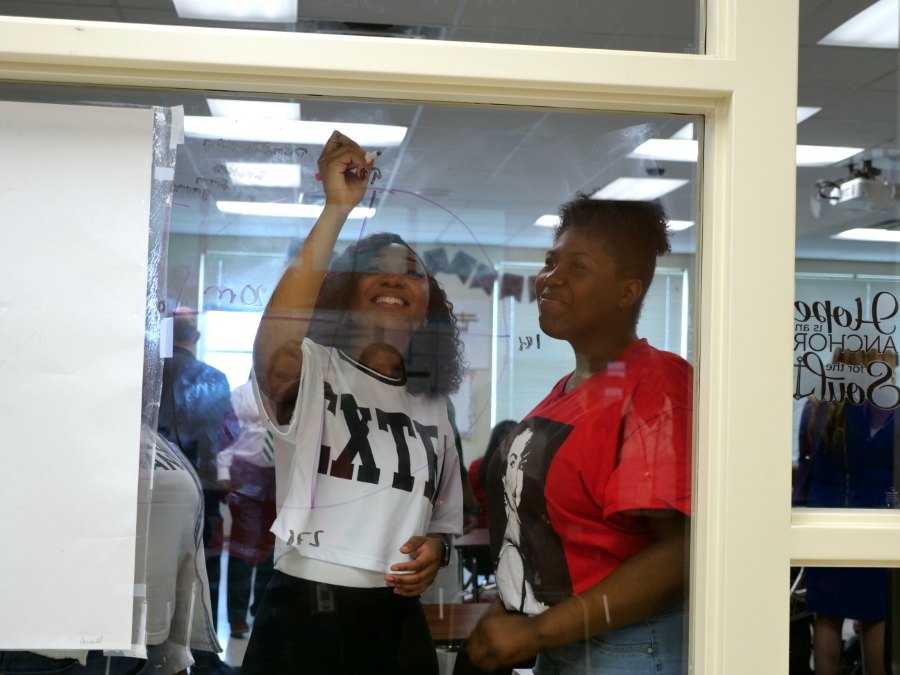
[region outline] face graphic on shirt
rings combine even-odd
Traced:
[[[494,549],[499,589],[506,608],[536,615],[571,594],[571,581],[561,540],[553,528],[547,512],[544,488],[551,463],[572,430],[571,426],[549,419],[533,417],[524,421],[506,438],[491,464],[488,477],[489,509],[493,542],[500,542]]]
[[[515,437],[507,456],[505,473],[503,479],[507,524],[498,564],[498,583],[506,606],[531,614],[543,612],[548,607],[536,599],[530,580],[526,579],[525,568],[526,557],[521,545],[521,522],[518,511],[524,485],[524,465],[527,460],[528,446],[533,434],[530,429],[526,429]]]
[[[507,526],[505,538],[515,545],[520,545],[520,532],[521,524],[518,512],[524,481],[524,467],[526,448],[533,432],[527,429],[516,437],[507,457],[505,474],[503,478],[504,492],[504,501],[507,518]]]

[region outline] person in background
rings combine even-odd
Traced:
[[[194,664],[191,648],[201,653],[222,652],[214,631],[201,528],[204,516],[204,499],[198,475],[186,458],[175,446],[145,426],[142,430],[143,445],[155,445],[152,494],[149,518],[146,573],[146,635],[147,659],[119,656],[105,656],[102,650],[52,650],[32,652],[16,651],[0,652],[0,674],[24,675],[187,675],[187,668]]]
[[[247,621],[248,607],[251,615],[255,616],[263,594],[274,572],[274,558],[275,536],[269,531],[276,517],[274,447],[271,433],[263,427],[250,380],[233,391],[231,396],[232,404],[240,429],[240,435],[234,443],[219,453],[218,462],[219,481],[229,487],[228,506],[232,519],[230,534],[227,580],[228,618],[232,637],[243,638],[250,630]],[[221,525],[213,544],[221,548],[222,538]],[[251,591],[254,602],[250,606]]]
[[[804,404],[801,414],[798,438],[798,463],[794,475],[792,494],[792,506],[799,507],[805,506],[810,485],[812,481],[815,452],[821,442],[825,424],[833,407],[830,403],[823,403],[810,396]],[[853,352],[837,347],[833,353],[831,362],[832,366],[839,363],[853,366],[866,364],[866,355],[862,352]],[[868,360],[872,360],[871,355]]]
[[[654,275],[657,258],[670,250],[666,215],[658,202],[601,201],[581,193],[561,208],[553,244],[535,281],[540,327],[550,337],[570,342],[576,365],[504,440],[488,467],[487,484],[491,541],[500,596],[470,634],[466,654],[470,663],[490,673],[536,657],[535,673],[542,675],[581,675],[588,672],[636,675],[687,674],[685,597],[689,566],[693,383],[693,366],[676,354],[656,349],[636,334],[641,307]]]
[[[220,505],[226,498],[227,491],[218,480],[217,457],[220,450],[239,436],[231,401],[231,392],[226,376],[220,371],[196,358],[196,349],[200,334],[197,329],[196,313],[182,306],[173,312],[173,356],[164,364],[158,427],[159,434],[179,447],[199,473],[205,499],[203,535],[207,558],[206,565],[210,588],[212,619],[217,622],[221,551],[208,547],[221,520]],[[197,652],[193,675],[210,672],[226,672],[230,670],[215,654]]]
[[[877,408],[868,399],[859,406],[845,400],[839,403],[818,403],[816,407],[825,420],[812,451],[809,483],[804,505],[811,508],[855,508],[876,509],[892,508],[897,500],[894,483],[895,410]],[[862,646],[867,674],[881,675],[885,673],[884,651],[887,583],[887,570],[883,568],[810,567],[806,569],[807,578],[806,609],[815,613],[813,644],[816,675],[837,675],[843,645],[842,628],[845,617],[859,621],[862,629]],[[866,353],[845,352],[837,359],[844,363],[867,366],[874,361],[882,361],[896,369],[897,357],[895,352],[879,353],[873,349]],[[801,441],[811,426],[815,433],[815,419],[810,415],[805,429],[801,424]]]
[[[488,528],[487,493],[485,487],[487,480],[487,469],[494,454],[505,437],[517,426],[517,422],[510,420],[505,420],[500,422],[492,429],[488,444],[483,456],[473,460],[469,467],[468,478],[472,491],[480,507],[480,512],[478,528]]]
[[[326,202],[316,223],[276,287],[265,310],[254,345],[254,387],[262,421],[275,440],[277,502],[275,572],[260,604],[242,667],[243,675],[302,674],[438,674],[438,662],[419,597],[449,561],[449,536],[462,531],[462,493],[458,459],[445,398],[457,390],[462,377],[462,348],[451,306],[442,289],[413,250],[396,234],[378,233],[359,238],[329,265],[338,237],[350,213],[364,197],[373,163],[353,140],[335,130],[318,160]],[[400,649],[404,633],[418,635],[419,648]],[[419,662],[403,662],[415,653],[423,655]]]

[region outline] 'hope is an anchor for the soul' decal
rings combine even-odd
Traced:
[[[890,292],[883,291],[875,294],[868,305],[859,298],[848,308],[827,300],[810,303],[795,301],[794,352],[794,398],[799,400],[810,396],[822,402],[848,402],[858,405],[866,401],[881,409],[900,408],[900,389],[895,380],[897,365],[897,349],[895,343],[896,319],[900,306],[896,297]]]

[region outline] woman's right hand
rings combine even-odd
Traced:
[[[369,173],[374,165],[374,160],[367,165],[365,159],[365,151],[354,141],[336,130],[326,144],[317,162],[326,197],[326,205],[342,207],[349,210],[359,204],[366,191]]]

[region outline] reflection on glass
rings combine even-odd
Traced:
[[[312,99],[243,101],[188,92],[140,93],[3,85],[7,97],[55,101],[166,101],[185,105],[187,118],[244,120],[237,135],[215,137],[194,121],[178,151],[169,224],[167,294],[176,347],[167,362],[158,432],[194,466],[205,500],[198,565],[217,586],[208,610],[225,653],[213,658],[194,652],[200,670],[241,666],[249,672],[279,672],[277,658],[314,664],[323,673],[380,655],[390,672],[465,672],[502,633],[528,652],[507,654],[502,663],[529,663],[541,649],[550,658],[596,659],[636,640],[648,665],[684,666],[686,554],[694,316],[698,119],[441,107]],[[641,593],[624,595],[621,577],[650,559],[658,562],[642,575]],[[526,614],[539,612],[557,642],[533,639]],[[487,615],[503,620],[502,631],[491,631]],[[391,567],[421,564],[418,576]],[[481,623],[467,649],[461,643]],[[369,135],[359,142],[347,129]]]
[[[426,3],[410,0],[300,3],[296,0],[152,0],[145,2],[122,2],[115,0],[77,0],[73,2],[20,2],[16,0],[0,0],[0,15],[171,25],[182,25],[397,38],[443,40],[684,53],[703,53],[705,5],[701,0],[606,0],[603,4],[581,0],[562,0],[552,3],[529,0],[495,0],[491,2],[472,2],[468,0],[438,0]]]

